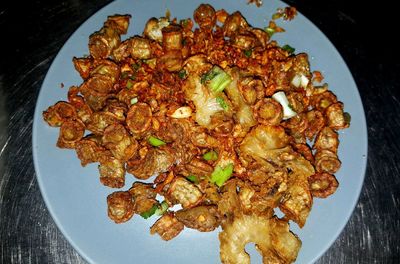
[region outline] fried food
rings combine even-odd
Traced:
[[[133,216],[134,212],[134,205],[132,201],[132,198],[130,193],[125,191],[118,191],[120,192],[115,192],[111,194],[107,197],[108,213],[108,215],[114,222],[119,223],[125,222],[129,220]]]
[[[225,226],[223,231],[218,235],[221,243],[220,254],[222,263],[230,264],[237,263],[250,264],[250,258],[245,249],[245,245],[250,242],[255,243],[257,249],[263,257],[263,263],[292,263],[296,258],[301,246],[301,241],[294,234],[290,232],[288,223],[275,217],[269,218],[262,215],[241,215],[240,217],[236,217],[233,222]]]
[[[322,79],[322,75],[311,72],[308,55],[304,53],[295,54],[290,46],[279,46],[277,42],[270,40],[272,33],[285,31],[272,20],[266,30],[252,27],[238,10],[230,14],[224,10],[215,10],[210,4],[202,4],[193,12],[193,19],[149,18],[142,34],[121,39],[121,35],[126,34],[129,25],[130,15],[110,15],[101,28],[89,37],[89,56],[72,58],[73,64],[83,81],[79,86],[71,86],[68,91],[68,101],[58,101],[43,112],[43,119],[50,126],[59,128],[57,147],[75,149],[82,166],[97,162],[101,183],[111,188],[124,188],[126,172],[147,183],[137,181],[126,191],[117,190],[107,197],[108,217],[116,223],[127,222],[135,213],[146,219],[156,215],[160,217],[150,229],[150,234],[157,234],[164,240],[174,239],[185,227],[204,232],[210,232],[220,227],[220,256],[223,263],[251,263],[245,249],[246,243],[255,243],[265,263],[293,263],[301,247],[301,240],[289,230],[289,220],[303,227],[312,208],[314,197],[324,198],[333,194],[339,186],[335,175],[342,164],[338,157],[339,139],[338,130],[349,127],[350,115],[344,111],[344,106],[326,84],[316,87],[313,82]],[[278,11],[273,17],[291,20],[296,14],[296,8],[289,7]],[[278,207],[285,216],[280,219],[274,213]]]
[[[159,234],[162,239],[166,241],[170,240],[177,236],[184,228],[184,224],[177,220],[173,213],[167,213],[157,220],[154,224],[150,229],[150,234],[155,234],[155,233]]]

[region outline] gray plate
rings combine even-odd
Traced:
[[[60,51],[51,66],[43,83],[35,111],[33,131],[33,150],[35,170],[43,197],[50,212],[58,227],[73,246],[84,258],[93,263],[122,263],[126,262],[155,263],[219,263],[219,250],[218,231],[204,234],[187,228],[176,238],[166,243],[157,236],[149,235],[149,229],[155,218],[145,220],[137,216],[127,223],[116,225],[107,217],[106,196],[114,191],[99,184],[97,165],[92,165],[82,168],[73,150],[61,150],[55,146],[58,135],[58,129],[47,126],[41,116],[42,111],[59,100],[66,100],[67,88],[72,85],[78,85],[82,82],[71,61],[72,57],[88,54],[87,44],[89,35],[100,28],[108,15],[119,14],[132,14],[131,24],[127,36],[141,33],[148,18],[164,16],[168,9],[173,16],[179,19],[191,17],[195,8],[203,1],[153,1],[115,1],[99,11],[89,19],[73,34]],[[356,204],[364,178],[367,157],[367,137],[365,117],[357,87],[345,63],[335,48],[319,29],[303,16],[299,14],[292,22],[279,21],[280,25],[286,29],[286,33],[273,36],[281,45],[288,44],[296,48],[296,52],[305,52],[309,53],[312,70],[320,70],[333,91],[345,105],[345,110],[352,115],[351,128],[339,132],[341,143],[339,149],[339,156],[342,162],[342,168],[337,174],[340,186],[336,193],[327,199],[315,199],[312,211],[304,228],[300,230],[293,222],[290,227],[302,240],[303,244],[296,263],[311,263],[317,260],[330,246],[338,236],[347,222]],[[250,24],[264,29],[276,8],[284,6],[283,2],[272,0],[265,1],[261,8],[246,4],[246,0],[227,1],[215,0],[209,2],[217,9],[223,8],[229,12],[240,10]],[[254,264],[262,260],[251,245],[248,247]],[[135,180],[128,175],[125,190]],[[61,82],[65,85],[64,89],[60,88]]]

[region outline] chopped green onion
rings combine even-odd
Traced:
[[[181,21],[181,25],[184,27],[186,27],[188,25],[189,21],[188,19],[182,19]]]
[[[185,79],[187,75],[186,71],[183,69],[178,72],[178,77],[181,79]]]
[[[127,79],[129,76],[129,72],[125,72],[127,71],[121,73],[121,78],[123,79]]]
[[[209,89],[215,93],[218,93],[223,91],[225,87],[229,85],[232,81],[231,77],[223,70],[219,67],[218,66],[214,66],[210,71],[202,76],[201,81],[202,83],[207,85]]]
[[[252,54],[252,50],[250,49],[251,50],[246,50],[244,51],[244,55],[248,58],[250,58]]]
[[[231,163],[229,164],[223,168],[222,168],[219,166],[216,167],[211,175],[211,182],[216,184],[219,188],[220,187],[232,176],[233,170],[233,164]]]
[[[157,205],[153,205],[149,210],[144,212],[140,214],[144,219],[148,219],[150,217],[155,214],[155,213],[158,208],[158,206]]]
[[[272,19],[275,20],[276,20],[282,17],[283,15],[284,14],[280,12],[276,12],[278,13],[274,13],[272,16]]]
[[[275,33],[275,29],[268,27],[266,27],[265,30],[269,36],[269,37],[273,37],[271,36]]]
[[[295,48],[291,47],[291,46],[287,44],[283,46],[282,49],[286,51],[290,54],[293,54],[295,52]]]
[[[138,98],[136,97],[132,98],[130,101],[131,105],[133,105],[137,103],[138,102]]]
[[[168,203],[165,201],[163,201],[157,208],[155,211],[155,214],[159,216],[163,215],[167,210],[169,207]]]
[[[134,70],[137,71],[141,66],[141,62],[137,62],[139,63],[135,63],[131,65]]]
[[[197,176],[194,175],[190,175],[186,177],[188,180],[196,184],[199,183],[199,180]]]
[[[287,106],[294,112],[296,112],[293,106],[292,104],[291,106],[290,102]]]
[[[218,75],[218,72],[214,70],[214,68],[211,69],[211,70],[203,75],[202,75],[201,79],[201,83],[204,84],[208,81],[209,81],[214,78],[214,77]]]
[[[216,100],[219,105],[226,111],[229,109],[229,106],[222,97],[217,97]]]
[[[126,84],[126,88],[130,89],[131,88],[133,87],[133,82],[130,80],[128,80]]]
[[[285,15],[284,10],[283,8],[277,8],[276,12],[272,15],[272,19],[275,20],[280,18]]]
[[[166,144],[167,143],[153,136],[150,136],[148,139],[148,141],[151,145],[156,147],[161,146]]]
[[[213,151],[210,151],[204,154],[203,157],[205,160],[209,161],[213,160],[211,161],[214,161],[218,159],[218,155],[217,152],[216,152],[212,150]]]
[[[343,117],[344,115],[344,119],[346,123],[346,124],[350,124],[351,120],[351,116],[348,112],[344,112]]]

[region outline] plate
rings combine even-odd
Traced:
[[[61,82],[67,87],[80,84],[82,81],[72,64],[72,57],[88,54],[87,44],[89,35],[101,28],[108,15],[119,14],[131,14],[132,18],[127,36],[141,33],[147,20],[151,17],[162,17],[168,9],[172,16],[180,19],[191,17],[195,8],[205,0],[179,1],[154,0],[150,1],[120,1],[114,2],[103,8],[81,25],[65,44],[53,62],[44,80],[36,106],[33,129],[33,154],[36,173],[42,195],[53,218],[60,230],[76,250],[90,263],[120,263],[129,262],[152,263],[219,263],[219,250],[218,231],[203,233],[190,229],[186,229],[172,241],[164,242],[158,236],[149,234],[149,229],[155,218],[145,220],[136,215],[129,222],[117,225],[107,217],[106,196],[115,190],[100,185],[96,164],[82,168],[74,150],[58,149],[56,145],[59,129],[49,127],[42,119],[42,111],[59,100],[66,100],[67,88],[60,88]],[[352,120],[350,128],[340,132],[339,157],[343,164],[337,175],[340,185],[335,194],[326,199],[315,199],[312,211],[304,228],[300,230],[291,222],[291,229],[299,236],[303,243],[296,263],[311,263],[317,260],[332,244],[345,226],[357,202],[363,182],[365,172],[367,155],[367,137],[365,117],[358,90],[350,72],[337,50],[318,28],[302,15],[298,15],[292,22],[278,21],[286,29],[286,33],[275,34],[274,37],[280,45],[289,44],[296,48],[296,52],[308,52],[312,70],[318,70],[322,72],[331,89],[345,105],[345,110],[351,114]],[[230,13],[239,9],[251,25],[262,28],[267,26],[272,14],[279,7],[286,6],[283,2],[272,0],[264,1],[263,6],[247,5],[245,0],[226,1],[220,0],[209,1],[217,9],[223,8]],[[253,263],[261,263],[261,259],[256,252],[253,246],[248,246]],[[126,190],[135,179],[127,176]]]

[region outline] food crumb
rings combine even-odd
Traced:
[[[280,19],[278,18],[282,18],[285,20],[289,21],[293,19],[294,19],[297,14],[297,10],[295,7],[289,6],[291,7],[279,8],[278,7],[277,12],[272,15],[272,19],[275,20]]]
[[[263,4],[262,0],[248,0],[247,4],[254,4],[258,7],[259,7]]]
[[[315,82],[321,83],[324,78],[324,77],[320,71],[313,71],[312,74],[313,78],[312,76],[312,81]]]

